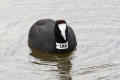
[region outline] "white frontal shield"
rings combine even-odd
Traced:
[[[63,24],[59,24],[58,26],[61,32],[61,34],[64,39],[65,41],[66,39],[66,32],[65,34],[66,28],[66,24],[64,22]]]

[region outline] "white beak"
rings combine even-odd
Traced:
[[[59,24],[58,26],[61,32],[61,34],[64,39],[65,41],[66,39],[66,32],[65,34],[66,28],[66,24],[64,22],[63,24]]]

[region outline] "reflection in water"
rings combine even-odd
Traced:
[[[44,61],[45,64],[46,61],[52,63],[50,62],[55,62],[58,64],[54,65],[59,69],[57,70],[59,73],[60,80],[72,80],[70,73],[70,70],[72,66],[71,63],[70,59],[71,61],[71,56],[72,52],[68,53],[60,53],[62,54],[58,53],[47,53],[43,52],[33,49],[31,49],[32,53],[30,55],[40,60],[40,61]],[[34,62],[32,63],[39,64],[41,65],[42,64],[38,62]]]

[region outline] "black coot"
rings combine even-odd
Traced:
[[[34,24],[33,25],[30,30],[29,33],[28,40],[28,44],[30,48],[36,49],[47,52],[53,52],[62,53],[71,51],[75,49],[77,44],[75,35],[73,31],[67,24],[65,20],[59,20],[55,21],[51,19],[42,19],[38,21]]]

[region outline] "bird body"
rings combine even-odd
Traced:
[[[68,52],[74,50],[74,48],[75,48],[77,44],[75,35],[72,29],[71,29],[67,24],[65,29],[64,25],[60,25],[60,27],[58,22],[53,20],[51,19],[42,19],[38,21],[34,24],[33,25],[30,30],[29,33],[28,39],[28,43],[31,48],[34,48],[42,51],[49,52],[56,52],[61,53]],[[60,21],[61,22],[60,24],[65,24],[65,21],[63,20],[58,20],[59,23]]]

